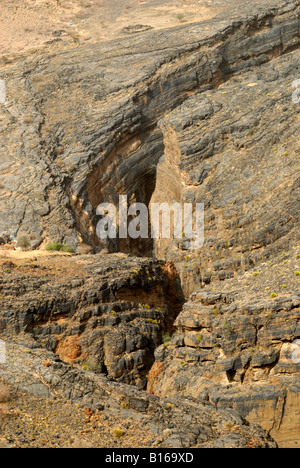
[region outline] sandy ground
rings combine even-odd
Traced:
[[[2,247],[0,247],[0,261],[9,259],[10,260],[14,259],[15,260],[24,260],[37,258],[46,257],[52,258],[58,256],[71,256],[70,254],[62,252],[50,252],[46,250],[21,251],[21,250],[9,250]]]
[[[41,48],[59,49],[90,42],[105,41],[134,34],[144,30],[166,28],[186,23],[201,21],[215,16],[221,9],[220,2],[215,0],[86,0],[0,0],[0,64],[5,65],[19,56],[30,54]]]
[[[131,447],[139,447],[146,448],[159,446],[161,441],[159,437],[146,428],[142,419],[133,419],[128,411],[120,409],[120,413],[111,415],[101,411],[94,412],[72,404],[64,399],[59,397],[53,399],[41,398],[15,390],[2,383],[0,377],[0,448],[109,448],[113,447],[119,449]],[[123,437],[116,437],[120,430]]]

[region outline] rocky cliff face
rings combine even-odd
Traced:
[[[7,84],[7,101],[0,107],[1,137],[0,236],[5,243],[26,232],[34,248],[55,240],[77,247],[84,242],[99,251],[105,246],[111,254],[50,258],[44,261],[18,262],[2,259],[0,333],[7,343],[14,339],[18,358],[0,369],[11,383],[17,370],[23,387],[35,361],[40,378],[34,377],[33,387],[58,391],[77,402],[125,404],[129,408],[147,413],[163,432],[171,421],[165,417],[169,410],[176,421],[174,432],[165,437],[166,446],[252,446],[254,438],[262,446],[275,446],[268,433],[284,448],[299,445],[299,360],[295,353],[296,340],[300,337],[299,248],[299,114],[300,106],[292,101],[293,83],[300,75],[299,0],[283,2],[260,1],[237,7],[203,23],[192,24],[108,43],[88,45],[50,55],[41,54],[0,69],[0,77]],[[100,241],[96,233],[98,204],[109,201],[118,206],[119,196],[126,194],[131,202],[201,203],[205,205],[205,245],[199,250],[188,250],[184,231],[181,239],[137,239]],[[31,363],[25,363],[19,345],[32,348]],[[245,420],[264,428],[248,427],[252,437],[245,442]],[[190,438],[184,436],[186,423],[194,428]],[[148,389],[149,393],[129,388],[126,384]],[[39,354],[49,361],[49,367],[43,366]],[[195,410],[204,416],[195,421]],[[203,433],[203,425],[212,428]],[[231,415],[228,423],[224,411]]]
[[[183,147],[182,158],[187,161],[183,172],[188,171],[193,183],[202,185],[201,175],[214,169],[229,141],[242,136],[241,146],[231,158],[238,159],[239,149],[246,150],[251,142],[259,143],[260,128],[270,112],[275,117],[272,109],[279,97],[274,96],[276,75],[280,79],[280,61],[276,69],[276,57],[284,56],[285,74],[281,74],[283,80],[290,78],[282,92],[289,93],[288,85],[297,73],[299,34],[298,1],[285,3],[254,5],[228,13],[207,22],[143,35],[120,42],[86,46],[49,56],[42,55],[2,69],[1,77],[7,84],[7,101],[1,108],[2,133],[1,184],[1,235],[16,236],[19,231],[27,231],[37,245],[47,238],[67,241],[75,246],[82,239],[93,245],[100,244],[95,232],[96,220],[96,209],[99,203],[112,201],[117,204],[119,194],[127,194],[129,198],[148,204],[156,187],[157,165],[164,153],[163,127],[173,127],[167,123],[169,113],[175,110],[182,115],[186,112],[183,125],[188,141]],[[240,110],[230,106],[219,86],[226,82],[241,106]],[[199,124],[210,117],[217,121],[215,133],[208,135],[204,124],[199,138]],[[111,245],[112,249],[127,248],[134,253],[147,254],[151,246],[127,246]],[[246,89],[256,96],[261,93],[258,108],[250,114],[249,103],[256,104],[244,94]],[[277,145],[283,128],[278,128],[278,137],[266,137],[263,146]],[[270,62],[270,71],[259,71],[259,76],[245,76],[251,70],[261,70],[261,65]],[[241,123],[226,125],[226,112]],[[244,76],[239,85],[239,93],[234,92],[235,76]],[[232,172],[230,161],[224,157],[223,165]],[[246,86],[256,80],[258,88],[254,90]],[[212,169],[199,167],[205,159]],[[248,184],[252,174],[243,173]],[[218,89],[210,99],[208,90]],[[290,125],[288,117],[280,126]],[[166,116],[166,125],[157,125]],[[188,137],[189,129],[193,136],[192,140]]]
[[[155,433],[160,447],[197,447],[272,448],[278,446],[268,432],[255,424],[250,424],[236,412],[229,408],[217,409],[209,402],[198,402],[179,397],[161,398],[141,390],[147,384],[149,372],[154,362],[154,351],[172,331],[173,322],[182,306],[182,293],[173,266],[156,261],[100,254],[95,256],[66,257],[54,256],[44,259],[14,263],[7,260],[2,266],[0,335],[5,344],[5,362],[1,359],[1,379],[19,391],[30,392],[42,398],[65,398],[78,405],[89,408],[92,413],[97,411],[120,418],[134,417],[149,432]]]
[[[201,401],[210,401],[219,408],[230,406],[250,421],[259,421],[262,426],[269,431],[281,447],[297,447],[299,436],[299,362],[292,359],[294,349],[292,343],[299,334],[299,293],[272,301],[250,301],[236,300],[234,295],[211,292],[198,292],[186,305],[176,321],[178,332],[167,346],[162,346],[156,350],[156,361],[149,378],[149,391],[161,396],[182,394],[191,396]]]
[[[155,253],[161,258],[174,260],[180,272],[187,295],[196,290],[198,285],[233,278],[238,271],[248,269],[287,250],[298,242],[299,208],[299,106],[293,103],[291,97],[293,77],[298,76],[299,64],[299,51],[286,55],[256,69],[251,69],[240,76],[229,79],[216,90],[210,90],[192,97],[159,122],[165,139],[165,154],[158,166],[156,187],[152,200],[163,201],[166,193],[165,180],[172,180],[168,194],[170,202],[205,203],[205,246],[199,251],[194,252],[184,248],[184,242],[164,240],[156,242]]]
[[[125,256],[118,257],[102,255],[89,257],[80,256],[80,260],[76,259],[61,258],[54,262],[50,259],[42,265],[36,262],[26,262],[20,266],[8,261],[2,266],[1,293],[3,301],[0,322],[0,330],[12,335],[23,334],[34,339],[39,345],[56,354],[64,361],[71,364],[78,364],[83,368],[106,374],[117,381],[135,385],[144,388],[147,383],[146,377],[154,361],[154,351],[162,342],[162,336],[172,330],[173,322],[181,307],[183,300],[180,284],[172,266],[150,260],[129,259]]]

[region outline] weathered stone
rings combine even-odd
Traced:
[[[162,399],[128,385],[114,382],[102,375],[97,375],[92,372],[69,366],[64,363],[58,363],[53,360],[53,355],[43,349],[30,350],[25,346],[11,343],[7,343],[7,363],[1,366],[1,375],[7,380],[20,388],[46,395],[63,395],[93,412],[98,408],[112,415],[126,407],[128,412],[139,413],[145,418],[145,423],[150,424],[153,432],[161,435],[163,447],[202,447],[203,443],[206,445],[221,444],[225,447],[243,448],[252,444],[260,448],[276,448],[276,444],[269,436],[267,432],[258,427],[246,424],[234,411],[217,410],[209,403],[204,404],[190,402],[181,397]],[[45,359],[50,363],[46,368],[43,363]],[[34,365],[35,372],[31,373]],[[226,435],[232,433],[232,437]]]
[[[164,369],[155,379],[151,379],[151,390],[156,394],[162,396],[174,396],[184,389],[184,394],[202,401],[208,397],[218,408],[231,406],[242,416],[254,422],[259,420],[261,425],[271,433],[281,446],[297,445],[298,436],[296,435],[299,422],[299,413],[296,394],[298,390],[299,363],[293,362],[293,349],[292,344],[299,336],[296,326],[300,319],[300,309],[296,297],[283,297],[278,299],[253,303],[237,302],[236,307],[228,307],[221,303],[222,294],[218,295],[220,301],[211,306],[211,326],[207,327],[207,305],[203,310],[203,302],[207,304],[207,293],[199,293],[197,302],[194,295],[192,302],[186,304],[176,322],[181,334],[184,334],[184,347],[173,340],[163,354],[158,350],[155,354],[156,362],[162,364]],[[189,320],[192,310],[197,318],[196,322]],[[206,348],[216,348],[211,352],[203,353]],[[251,309],[251,315],[245,315],[243,311]],[[276,310],[276,315],[272,316],[269,310]],[[193,322],[197,331],[191,331]],[[212,314],[217,305],[218,313]],[[292,384],[296,384],[291,393],[290,389]],[[190,347],[195,348],[192,356]],[[197,306],[200,312],[195,314]],[[206,311],[201,315],[202,310]]]
[[[58,276],[53,274],[51,258],[47,267],[41,270],[36,263],[37,276],[24,275],[27,265],[15,268],[13,272],[0,280],[0,289],[4,302],[0,315],[1,330],[13,335],[21,332],[29,335],[35,339],[37,343],[56,353],[66,362],[80,364],[96,372],[105,372],[116,380],[139,385],[144,388],[147,383],[146,376],[154,361],[154,349],[161,344],[163,334],[174,320],[177,308],[181,307],[182,293],[173,282],[173,277],[168,277],[166,268],[161,261],[141,260],[100,254],[95,256],[87,257],[73,258],[61,257],[55,261],[60,263]],[[74,280],[74,270],[85,278]],[[99,265],[103,273],[99,274]]]

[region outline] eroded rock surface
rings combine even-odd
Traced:
[[[41,265],[38,261],[24,262],[19,266],[13,263],[5,262],[2,266],[2,277],[0,282],[1,302],[0,330],[9,335],[25,334],[47,349],[57,354],[62,360],[71,364],[75,363],[99,373],[104,373],[118,381],[134,384],[144,388],[147,382],[146,377],[154,361],[154,349],[162,343],[162,335],[170,332],[173,328],[173,322],[181,307],[183,298],[179,282],[173,267],[157,261],[129,258],[125,255],[116,256],[99,254],[95,256],[63,257],[57,256],[51,257]]]
[[[298,447],[299,433],[299,407],[298,403],[300,387],[299,376],[299,360],[292,359],[295,348],[292,344],[299,335],[300,293],[271,300],[249,302],[235,299],[235,295],[212,292],[200,292],[193,295],[191,301],[187,303],[176,321],[178,331],[169,344],[156,349],[156,362],[149,377],[149,390],[160,396],[181,394],[191,396],[200,401],[210,401],[219,408],[230,406],[250,421],[259,421],[264,428],[270,431],[275,440],[283,447]]]
[[[282,77],[283,97],[297,72],[298,49],[299,41],[299,4],[297,0],[290,2],[260,2],[234,9],[206,22],[174,28],[167,31],[150,32],[123,41],[89,45],[48,56],[44,54],[15,65],[7,65],[0,73],[7,86],[7,101],[1,108],[1,176],[0,235],[14,236],[23,231],[29,234],[36,245],[46,239],[64,241],[75,246],[82,240],[93,245],[99,245],[96,229],[97,220],[96,209],[99,203],[111,201],[118,205],[118,194],[128,194],[128,199],[149,204],[156,185],[157,165],[164,153],[164,139],[162,130],[158,123],[164,116],[178,107],[178,112],[185,114],[178,106],[193,95],[217,88],[229,79],[254,69],[260,75],[260,66],[284,55],[285,73]],[[274,107],[278,100],[272,83],[280,74],[280,63],[277,70],[275,64],[265,80],[255,76],[260,92],[272,95],[251,115],[242,109],[236,113],[237,124],[218,129],[212,134],[199,140],[195,132],[204,117],[216,114],[217,119],[227,112],[232,118],[233,108],[221,111],[222,102],[213,103],[206,94],[200,103],[194,102],[200,111],[183,118],[187,123],[195,121],[196,129],[192,129],[195,142],[189,141],[187,152],[191,162],[186,166],[193,183],[201,183],[201,173],[217,171],[216,158],[209,159],[215,153],[220,157],[231,134],[245,132],[254,133],[254,143],[262,136],[258,126],[267,120],[269,104]],[[108,246],[114,250],[125,250],[144,255],[151,253],[153,245],[146,242],[120,245],[116,242]],[[283,128],[290,127],[290,116],[280,124],[276,137],[265,136],[259,140],[264,149],[280,142]],[[245,97],[243,91],[253,79],[251,75],[242,87],[239,102]],[[208,159],[209,168],[201,167],[201,159]],[[252,174],[243,173],[248,182]],[[228,161],[227,171],[234,161]],[[244,216],[235,213],[236,218]]]
[[[143,426],[144,431],[154,432],[158,436],[157,445],[161,447],[168,447],[229,448],[276,448],[276,442],[269,436],[268,432],[263,430],[258,425],[250,425],[231,409],[216,410],[213,405],[198,403],[179,398],[173,398],[161,399],[130,386],[110,381],[104,376],[98,376],[91,372],[85,372],[68,366],[42,349],[31,349],[23,345],[10,343],[7,350],[7,364],[1,367],[2,376],[9,382],[22,389],[47,398],[52,395],[63,396],[75,403],[88,407],[93,411],[100,411],[110,415],[115,415],[119,418],[136,418]]]

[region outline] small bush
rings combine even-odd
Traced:
[[[274,293],[271,293],[270,297],[273,298],[275,298],[279,296],[277,294],[273,292]]]
[[[233,325],[229,322],[226,320],[223,323],[224,331],[227,336],[229,336],[233,334],[234,334],[235,331]]]
[[[146,321],[149,323],[158,324],[158,320],[149,318],[146,318]]]
[[[181,23],[186,22],[187,20],[184,14],[185,13],[179,13],[176,15],[176,19]]]
[[[126,410],[130,409],[130,407],[128,403],[122,402],[120,405],[121,408],[124,409],[128,409]]]
[[[69,253],[74,253],[74,249],[70,246],[69,245],[55,242],[53,242],[49,244],[44,248],[48,251],[57,251]]]
[[[23,250],[25,250],[29,249],[31,245],[29,236],[28,236],[25,234],[21,235],[19,235],[17,239],[17,247],[19,247]]]
[[[170,342],[172,338],[170,334],[168,333],[166,333],[162,335],[162,343],[165,344],[166,344]]]
[[[88,357],[88,358],[82,366],[83,370],[90,371],[92,371],[96,373],[101,373],[102,369],[102,366],[92,357]]]
[[[295,271],[295,276],[299,276],[300,275],[300,271]]]
[[[125,431],[119,429],[115,429],[114,431],[113,429],[113,434],[116,438],[120,438],[125,436]]]

